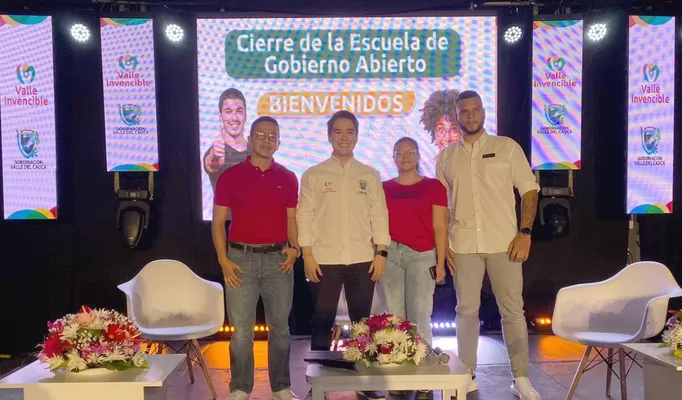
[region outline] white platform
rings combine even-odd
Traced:
[[[74,378],[72,374],[56,373],[50,372],[46,364],[36,361],[0,380],[0,394],[7,389],[23,389],[23,400],[30,400],[139,400],[165,400],[167,388],[165,384],[168,377],[179,365],[185,361],[185,354],[170,354],[148,356],[149,369],[137,370],[130,370],[114,373],[104,378],[89,380],[83,377]]]
[[[682,358],[674,357],[668,348],[660,348],[658,344],[654,343],[634,343],[622,345],[626,350],[633,351],[642,356],[643,358],[645,400],[672,399],[682,393]]]
[[[446,365],[433,365],[423,364],[419,366],[407,365],[398,367],[378,368],[370,368],[367,373],[359,373],[354,371],[327,367],[312,363],[307,366],[306,381],[312,385],[312,394],[313,400],[323,400],[326,392],[385,390],[397,391],[406,390],[438,390],[443,391],[443,399],[455,398],[462,400],[466,399],[467,388],[471,378],[469,370],[453,352],[446,351],[450,356],[450,362]]]

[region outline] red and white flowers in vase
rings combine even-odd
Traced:
[[[682,358],[682,310],[677,311],[673,310],[668,313],[672,314],[666,324],[666,329],[662,336],[663,343],[659,347],[667,347],[672,353],[676,357]]]
[[[69,314],[53,322],[48,322],[48,335],[45,341],[38,346],[41,350],[38,357],[41,362],[46,363],[51,371],[61,370],[76,373],[91,369],[102,369],[120,371],[136,368],[149,368],[144,351],[141,348],[141,334],[137,326],[124,315],[114,310],[92,309],[83,305],[77,314]]]
[[[417,326],[412,322],[390,314],[382,314],[365,318],[358,322],[352,324],[350,341],[346,342],[343,357],[345,361],[355,362],[362,361],[368,366],[380,366],[397,365],[407,363],[418,365],[424,360],[427,354],[427,347],[422,338],[417,332]]]

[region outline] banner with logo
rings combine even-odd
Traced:
[[[536,170],[575,170],[581,167],[582,86],[583,42],[583,21],[576,19],[570,20],[556,20],[534,21],[533,28],[532,117],[532,148],[531,167]]]
[[[5,219],[57,219],[57,188],[56,183],[57,162],[56,157],[52,19],[48,16],[0,15],[0,111],[0,129],[1,133],[3,202]]]
[[[672,212],[673,190],[675,61],[675,18],[656,16],[630,16],[629,27],[628,122],[627,173],[627,213],[632,214],[655,214]]]
[[[158,171],[158,150],[153,23],[152,19],[130,18],[100,18],[101,34],[101,45],[106,143],[107,171]]]

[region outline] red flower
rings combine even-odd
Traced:
[[[373,316],[367,320],[367,324],[369,327],[371,333],[387,328],[391,325],[389,319],[391,315],[385,314]]]
[[[406,332],[409,332],[412,328],[412,323],[408,321],[402,321],[398,326],[398,330]]]
[[[80,311],[78,312],[88,314],[92,311],[91,310],[88,306],[84,305],[82,305]]]
[[[120,341],[126,339],[126,334],[125,330],[121,329],[121,326],[117,324],[112,324],[107,327],[106,333],[105,331],[104,335],[106,340],[113,341]]]
[[[45,356],[49,358],[54,356],[61,355],[68,346],[60,340],[60,334],[54,333],[48,337],[44,343],[42,352]]]
[[[390,354],[394,348],[394,344],[389,344],[391,345],[382,345],[380,351],[383,354]]]

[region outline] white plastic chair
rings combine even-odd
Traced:
[[[345,288],[342,288],[339,300],[335,322],[335,325],[332,332],[332,347],[333,351],[338,350],[340,338],[345,327],[350,327],[351,321],[348,312],[348,307],[345,292]],[[370,315],[382,314],[388,312],[384,293],[379,283],[376,283],[374,291]]]
[[[572,399],[582,374],[603,361],[607,364],[606,395],[610,396],[611,373],[621,380],[621,399],[627,400],[625,355],[635,362],[620,346],[625,343],[633,343],[653,337],[662,331],[668,318],[668,302],[670,298],[682,297],[682,290],[666,265],[654,262],[637,262],[626,267],[609,279],[600,282],[583,284],[562,288],[557,295],[553,316],[553,331],[555,335],[569,341],[587,346],[566,399]],[[619,374],[612,370],[614,349],[618,350]],[[592,349],[597,350],[597,355],[588,362]],[[602,360],[594,365],[590,365],[599,356]],[[607,349],[608,353],[605,358],[600,349]]]
[[[225,307],[223,289],[220,284],[202,279],[183,263],[173,260],[157,260],[147,264],[132,280],[117,286],[126,296],[128,317],[137,323],[143,338],[149,341],[148,350],[156,343],[156,353],[160,354],[167,342],[181,341],[183,345],[178,352],[187,347],[187,363],[191,382],[194,383],[192,360],[201,366],[214,399],[216,393],[197,339],[213,336],[223,326],[225,315]],[[190,351],[197,357],[194,361],[190,356]]]

